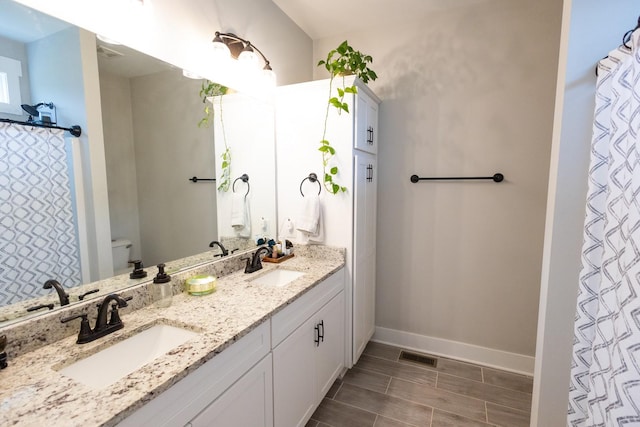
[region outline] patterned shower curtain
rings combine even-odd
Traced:
[[[582,258],[575,326],[568,418],[568,426],[640,426],[640,134],[640,32],[636,31],[632,37],[632,49],[620,48],[614,51],[599,65],[586,212]]]
[[[52,293],[41,288],[47,279],[57,279],[65,288],[81,284],[80,262],[65,144],[62,130],[41,128],[16,124],[0,123],[0,306],[14,303],[37,296]]]

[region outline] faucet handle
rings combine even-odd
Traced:
[[[111,306],[111,314],[110,319],[108,324],[113,326],[114,325],[122,324],[122,320],[120,318],[118,310],[118,304],[114,302]],[[133,295],[125,298],[124,297],[124,301],[129,301],[133,299]]]
[[[96,288],[96,289],[91,290],[79,295],[78,296],[78,300],[82,301],[86,296],[91,294],[99,292],[99,289]]]
[[[76,342],[79,344],[89,342],[92,335],[92,331],[89,323],[87,313],[81,314],[60,319],[62,323],[66,323],[70,321],[78,318],[82,318],[81,323],[80,331]]]
[[[110,319],[108,325],[113,325],[122,324],[122,320],[120,318],[118,310],[118,306],[117,303],[113,303],[111,307],[111,314]]]

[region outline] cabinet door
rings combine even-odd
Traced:
[[[210,405],[194,418],[187,426],[192,427],[208,427],[214,425],[220,427],[273,427],[272,376],[272,356],[268,355],[241,378]]]
[[[356,96],[355,106],[356,104],[355,121],[356,130],[355,135],[354,148],[375,154],[377,151],[377,124],[378,106],[376,102],[370,98],[360,90]]]
[[[314,327],[316,323],[315,316],[306,321],[273,350],[273,373],[274,385],[273,389],[274,411],[274,422],[276,426],[304,426],[306,422],[311,416],[316,407],[314,362],[316,346],[314,341],[315,335]]]
[[[344,292],[341,292],[328,303],[319,311],[315,317],[319,332],[320,339],[316,351],[316,363],[317,405],[322,400],[335,380],[341,372],[345,365],[344,360],[344,343],[345,339],[344,330],[345,317],[344,296]]]
[[[356,178],[354,196],[354,254],[353,287],[353,363],[355,364],[367,343],[373,334],[375,325],[375,266],[376,244],[376,205],[377,171],[376,156],[367,153],[356,152],[354,161]]]

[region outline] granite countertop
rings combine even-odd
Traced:
[[[150,306],[131,312],[126,308],[120,312],[125,325],[123,329],[88,344],[77,345],[75,335],[9,360],[9,368],[0,371],[0,426],[38,426],[42,425],[71,426],[112,426],[128,416],[255,328],[344,265],[344,250],[325,250],[322,256],[307,257],[298,255],[280,264],[263,263],[264,269],[250,275],[239,271],[217,279],[217,292],[204,296],[174,295],[172,305],[163,309]],[[104,389],[95,390],[62,375],[56,370],[88,356],[143,329],[159,323],[182,327],[199,333],[197,337],[174,349]],[[283,287],[253,285],[248,281],[279,267],[306,273],[301,277]]]

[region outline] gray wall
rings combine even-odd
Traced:
[[[379,79],[370,85],[383,101],[380,108],[380,142],[378,192],[377,287],[376,326],[528,356],[534,355],[537,308],[541,263],[546,191],[551,141],[555,82],[562,6],[557,1],[521,2],[494,0],[465,6],[452,6],[391,28],[377,28],[314,41],[314,62],[324,57],[329,50],[346,38],[357,49],[372,55]],[[415,173],[422,176],[491,175],[496,172],[505,173],[506,181],[500,185],[486,182],[410,183],[409,176]],[[324,70],[317,69],[315,78],[325,78]]]
[[[130,79],[100,70],[100,79],[101,101],[105,144],[105,154],[107,177],[111,231],[112,239],[125,238],[132,242],[130,260],[141,259],[141,251],[138,200],[137,181],[134,146]]]
[[[193,184],[187,180],[191,176],[206,177],[215,176],[215,162],[213,128],[198,128],[198,123],[203,114],[203,105],[199,96],[201,81],[183,77],[181,70],[172,70],[131,79],[135,157],[142,255],[145,265],[151,265],[206,251],[210,241],[217,239],[216,206],[216,184]]]

